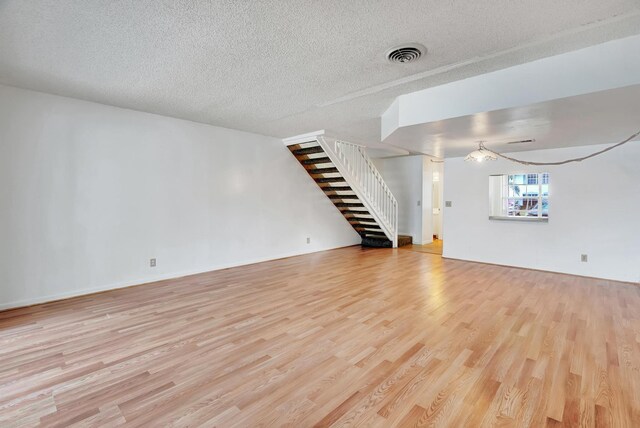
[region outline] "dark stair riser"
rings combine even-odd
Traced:
[[[341,210],[341,213],[347,217],[347,215],[369,215],[368,211],[359,211],[344,209],[346,210]]]
[[[354,200],[359,201],[358,197],[355,195],[342,195],[336,194],[338,195],[327,195],[328,198],[332,200]]]
[[[345,219],[346,217],[349,222],[360,222],[377,224],[376,221],[372,218],[355,216],[353,215],[345,215]],[[343,214],[345,214],[344,211]]]
[[[334,205],[339,208],[364,208],[364,205],[361,203],[354,203],[338,202],[334,202]]]
[[[327,157],[321,157],[317,158],[312,158],[300,161],[304,165],[311,165],[322,164],[331,163],[331,160]]]
[[[368,222],[355,222],[349,221],[349,222],[353,227],[370,228],[374,228],[379,229],[379,227],[377,223],[373,222],[374,223]]]
[[[335,183],[342,182],[346,183],[346,180],[342,177],[326,177],[324,178],[314,178],[314,180],[318,183]]]
[[[368,236],[381,237],[386,238],[386,234],[383,231],[379,230],[363,230],[361,231],[362,235]]]
[[[343,177],[323,177],[322,174],[340,174],[334,166],[325,164],[333,164],[320,146],[305,147],[291,146],[289,149],[313,179],[349,222],[362,238],[362,247],[392,248],[392,243],[374,220],[355,194],[340,194],[336,192],[354,192]],[[411,244],[411,236],[407,242],[404,236],[398,236],[398,246]],[[307,155],[321,154],[325,155],[312,158]],[[355,210],[350,208],[363,208],[363,210]],[[325,167],[316,167],[323,164]]]
[[[354,191],[348,186],[330,186],[326,185],[328,186],[320,186],[322,190],[326,193],[337,192],[347,192]]]
[[[362,246],[365,247],[388,248],[392,248],[392,242],[385,237],[373,236],[364,236],[362,239]],[[407,235],[398,235],[398,247],[412,244],[412,237]]]
[[[364,236],[361,244],[363,247],[384,248],[392,248],[392,242],[385,238],[368,237]]]
[[[334,167],[330,167],[332,168],[324,168],[308,169],[309,174],[322,174],[339,173],[338,169]]]
[[[308,155],[310,154],[325,153],[321,146],[314,146],[312,147],[303,148],[292,150],[292,152],[295,156]]]

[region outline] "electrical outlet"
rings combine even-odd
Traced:
[[[311,238],[309,237],[306,238],[306,243],[309,244],[310,244],[311,240]]]
[[[150,267],[156,267],[156,258],[151,258],[150,261]]]
[[[445,207],[452,207],[452,201],[445,201]]]
[[[581,257],[581,262],[588,262],[588,255],[586,254],[582,254]]]
[[[417,202],[417,206],[421,206],[421,202],[419,199]]]

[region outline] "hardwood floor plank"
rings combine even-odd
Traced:
[[[366,249],[351,247],[153,283],[24,308],[0,312],[0,426],[238,426],[375,426],[640,426],[640,287],[616,282],[445,259],[432,254],[404,249]]]

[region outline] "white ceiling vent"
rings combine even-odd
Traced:
[[[414,43],[395,47],[391,49],[387,52],[386,56],[389,61],[393,63],[406,63],[415,61],[419,59],[422,55],[426,53],[426,48],[419,44]]]

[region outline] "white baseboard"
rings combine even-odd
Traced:
[[[333,247],[322,248],[306,251],[285,253],[273,256],[251,259],[235,263],[215,265],[203,268],[152,276],[113,283],[91,288],[69,291],[4,303],[0,303],[0,311],[47,303],[59,300],[86,295],[138,285],[171,279],[175,279],[187,276],[258,263],[276,260],[280,259],[353,246],[358,244],[350,244]]]

